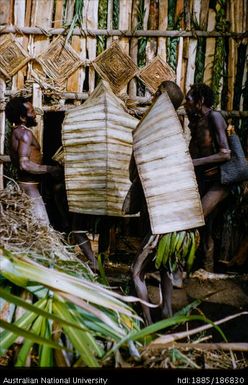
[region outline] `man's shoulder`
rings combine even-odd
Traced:
[[[225,120],[223,116],[220,111],[215,110],[211,110],[209,114],[209,118],[213,123],[218,122],[220,123],[221,121],[222,124],[225,123]]]
[[[29,129],[21,127],[19,127],[14,130],[14,133],[18,139],[23,141],[25,141],[23,142],[32,140],[33,136],[33,134]]]

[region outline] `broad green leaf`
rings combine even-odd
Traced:
[[[52,347],[55,349],[62,349],[66,350],[66,349],[57,344],[52,341],[50,341],[26,330],[19,327],[15,325],[11,324],[8,323],[2,320],[0,320],[0,326],[6,330],[8,330],[12,332],[12,333],[16,335],[16,339],[19,336],[23,336],[23,337],[31,340],[35,343],[42,344],[47,344],[47,345]],[[5,346],[6,345],[2,345],[3,350]]]
[[[28,355],[30,352],[33,345],[33,341],[26,339],[23,344],[18,354],[17,360],[15,366],[18,367],[25,367],[26,365]]]
[[[87,366],[92,367],[98,367],[100,366],[97,360],[94,355],[94,353],[97,353],[95,347],[95,342],[93,338],[89,333],[80,331],[68,326],[63,325],[63,329],[65,333],[69,339],[76,350],[80,353],[81,357]],[[76,322],[68,310],[65,304],[59,303],[53,303],[54,312],[56,312],[59,314],[62,312],[66,318],[72,322]]]
[[[7,293],[2,289],[0,287],[0,295],[1,297],[6,299],[10,302],[15,303],[15,305],[20,306],[38,315],[40,315],[46,318],[49,318],[53,320],[57,321],[61,323],[65,323],[69,325],[80,329],[85,330],[83,327],[75,323],[67,322],[69,321],[64,318],[59,317],[56,315],[48,312],[36,306],[36,304],[33,305],[16,296],[12,295],[14,294]],[[48,297],[45,298],[48,300]]]
[[[27,339],[18,354],[18,358],[15,366],[19,366],[23,367],[26,366],[27,358],[31,348],[34,343],[32,340],[29,340]],[[41,317],[37,317],[37,318],[35,321],[30,327],[28,331],[35,334],[35,335],[39,335],[41,330],[41,326],[43,321],[43,318]]]
[[[14,255],[10,255],[4,250],[1,263],[2,273],[5,276],[17,285],[26,286],[29,281],[38,282],[54,290],[63,291],[92,303],[97,304],[103,307],[110,308],[116,311],[127,315],[131,317],[136,317],[134,311],[127,305],[121,302],[121,300],[128,302],[134,302],[139,300],[135,297],[129,296],[123,296],[103,287],[102,285],[90,282],[83,278],[74,277],[64,273],[49,269],[36,263],[28,258],[23,257],[20,259]],[[17,280],[15,283],[15,276]]]
[[[27,311],[29,312],[25,312],[15,323],[15,326],[26,329],[28,329],[37,317],[37,315],[38,314]],[[19,335],[7,329],[0,333],[0,343],[1,347],[5,347],[7,349],[14,343],[18,336]],[[47,299],[41,299],[36,303],[36,307],[43,308],[44,308],[47,302]]]
[[[52,367],[53,365],[53,350],[50,346],[46,345],[40,345],[39,354],[40,357],[39,364],[40,367]],[[40,336],[50,340],[51,338],[52,340],[51,326],[48,320],[44,318],[42,320],[41,331]]]

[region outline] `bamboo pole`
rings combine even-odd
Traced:
[[[57,28],[62,27],[63,23],[63,1],[61,0],[57,0],[55,6],[54,24],[54,28]]]
[[[37,125],[37,126],[32,129],[34,135],[37,139],[40,145],[40,146],[42,150],[43,144],[43,133],[44,125],[43,116],[41,115],[37,115],[36,119],[38,124]],[[33,101],[33,106],[38,108],[42,110],[42,91],[40,87],[37,83],[33,83],[33,98],[32,103]]]
[[[227,109],[232,109],[233,104],[234,88],[235,79],[236,71],[235,62],[236,64],[236,51],[235,42],[233,39],[229,39],[229,46],[228,67],[228,86]],[[235,32],[236,25],[235,21],[234,8],[234,2],[230,2],[230,16],[231,28],[233,28]]]
[[[131,30],[132,7],[132,0],[122,0],[119,4],[119,28],[125,30]],[[126,37],[122,37],[120,38],[119,39],[119,43],[121,48],[123,52],[129,55],[129,48],[130,50],[129,43],[129,39]],[[127,84],[122,90],[121,92],[123,93],[127,93]]]
[[[24,4],[22,0],[17,0],[15,1],[14,10],[14,24],[19,27],[24,27],[25,25],[25,1]],[[12,77],[12,89],[22,89],[24,86],[24,80],[25,68],[21,70],[18,73]],[[20,43],[23,48],[27,48],[28,40],[29,39],[25,36],[26,37],[20,36],[22,37],[16,37],[16,40]]]
[[[86,27],[89,28],[93,28],[91,29],[97,28],[98,24],[98,10],[99,0],[89,1],[91,0],[89,0],[84,2],[84,6],[86,14]],[[93,61],[96,57],[96,49],[97,43],[95,35],[94,37],[87,36],[86,41],[88,56],[89,60]],[[95,71],[93,66],[89,66],[89,92],[92,93],[95,87]]]
[[[81,68],[79,68],[69,77],[67,81],[66,88],[69,92],[78,92],[82,91],[85,77],[85,70]],[[82,60],[86,58],[86,39],[78,36],[72,36],[71,43],[72,48],[77,52],[82,59]],[[70,0],[66,5],[66,23],[68,24],[72,23],[75,0]],[[83,21],[83,26],[85,26],[84,22]]]
[[[1,8],[0,17],[0,25],[10,24],[11,22],[10,18],[12,17],[10,16],[12,12],[11,9],[12,5],[10,1],[2,0],[0,0],[0,10]]]
[[[0,154],[3,154],[4,152],[5,131],[5,111],[3,110],[1,111],[0,112]],[[0,102],[4,101],[4,97],[6,88],[6,84],[4,80],[5,79],[0,78]],[[0,189],[3,189],[4,186],[3,181],[3,164],[0,164]]]
[[[205,61],[205,65],[204,76],[203,80],[207,85],[211,85],[214,57],[216,42],[215,38],[208,38],[206,42]],[[213,9],[209,9],[208,22],[208,23],[207,27],[208,31],[214,30],[216,22],[216,13]]]
[[[149,27],[153,30],[157,30],[159,26],[159,11],[157,2],[154,0],[150,0],[149,19]],[[148,42],[147,41],[146,52],[146,60],[147,64],[153,60],[156,55],[158,43],[156,38],[150,38]]]
[[[145,11],[143,21],[143,26],[144,30],[147,30],[148,28],[148,22],[150,10],[150,0],[144,0],[144,7]],[[151,96],[151,95],[150,91],[146,88],[145,93],[145,97],[150,98]],[[148,64],[149,60],[149,58],[147,56],[147,41],[146,44],[146,64]]]
[[[183,56],[183,39],[181,36],[179,39],[178,50],[177,59],[176,76],[176,82],[180,88],[182,81],[182,74]]]
[[[210,0],[202,0],[201,4],[200,19],[200,25],[202,30],[207,30],[208,19],[209,5]]]
[[[130,45],[130,56],[136,65],[138,65],[138,39],[136,38],[131,38]],[[137,15],[137,4],[138,6],[137,0],[133,0],[132,15],[132,19],[131,23],[133,28],[135,29],[137,25],[138,20]],[[136,79],[132,79],[130,82],[129,87],[129,95],[132,99],[133,98],[136,96],[137,92],[137,84]]]
[[[119,26],[120,30],[131,30],[131,25],[132,5],[132,0],[123,0],[120,2],[119,15]],[[129,38],[128,40],[126,36],[124,36],[119,39],[119,43],[124,53],[125,52],[128,56],[129,52]]]
[[[248,32],[246,31],[241,33],[233,32],[226,32],[212,31],[212,32],[197,30],[193,31],[185,30],[180,31],[176,30],[165,31],[155,30],[139,30],[135,31],[129,30],[124,30],[88,29],[84,29],[84,35],[97,36],[138,37],[184,37],[184,38],[197,36],[206,38],[211,37],[230,37],[241,40],[248,37]],[[63,28],[52,28],[28,27],[18,28],[13,25],[0,25],[0,34],[13,33],[21,33],[31,35],[38,35],[42,36],[44,33],[48,36],[57,35],[63,35],[67,31]],[[75,28],[72,34],[74,36],[81,36],[82,32],[81,28]]]
[[[181,37],[179,37],[179,39],[177,47],[177,57],[176,76],[176,82],[179,86],[180,87],[181,85],[182,79],[182,75],[183,55],[183,49],[184,39]],[[176,7],[176,17],[181,17],[182,14],[184,10],[184,1],[182,0],[180,1],[178,1]],[[181,21],[181,23],[181,29],[183,26]]]
[[[42,0],[42,13],[40,8],[41,4],[39,0],[33,0],[33,5],[31,17],[31,25],[36,25],[41,26],[45,28],[51,28],[54,0]],[[35,56],[48,48],[50,44],[50,41],[48,37],[43,35],[44,36],[36,36],[31,43],[33,47],[33,52]],[[42,149],[43,143],[43,119],[42,115],[37,115],[37,126],[32,130],[37,139]],[[40,86],[36,83],[33,83],[33,103],[34,107],[42,108],[42,94]],[[40,70],[39,64],[34,64],[32,69],[36,68]]]
[[[107,28],[108,30],[112,30],[113,24],[113,0],[108,0],[108,6],[107,23]],[[106,47],[109,48],[112,43],[113,39],[111,35],[110,37],[107,38],[107,40]]]
[[[159,3],[159,30],[164,31],[167,29],[168,23],[168,0],[160,0]],[[160,55],[165,62],[166,60],[166,38],[163,37],[159,37],[158,40],[158,55]]]
[[[183,50],[182,71],[181,84],[181,88],[185,94],[186,88],[185,89],[186,80],[186,74],[188,61],[189,41],[189,36],[184,39]],[[184,17],[185,27],[186,31],[189,31],[191,28],[190,15],[190,0],[185,0],[184,3]],[[185,120],[184,124],[185,126],[187,122]]]
[[[190,85],[194,83],[195,68],[195,64],[197,45],[197,39],[193,38],[191,38],[189,43],[188,60],[186,76],[186,83],[185,88],[186,86],[186,92],[190,89]],[[193,5],[193,12],[194,16],[198,23],[199,23],[200,12],[201,8],[201,0],[194,0]]]

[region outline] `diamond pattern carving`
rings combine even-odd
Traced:
[[[119,93],[124,86],[135,76],[138,71],[138,69],[136,65],[129,56],[123,53],[118,43],[114,42],[110,47],[102,53],[94,60],[93,65],[95,69],[104,80],[108,81],[112,89],[115,93]]]
[[[4,36],[0,38],[0,70],[6,78],[10,78],[17,72],[31,59],[29,55],[15,39],[13,35],[9,34]]]
[[[144,69],[142,69],[139,76],[152,93],[156,92],[158,87],[163,81],[168,80],[175,81],[176,76],[175,73],[169,65],[159,56],[158,56],[150,62]]]
[[[60,36],[54,40],[46,51],[42,52],[36,59],[41,66],[46,75],[60,85],[65,82],[65,81],[82,63],[80,58],[70,45],[65,43],[65,39]]]

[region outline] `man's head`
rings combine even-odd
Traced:
[[[36,126],[37,124],[36,118],[36,114],[32,104],[31,103],[27,98],[21,97],[14,97],[7,103],[5,111],[6,112],[6,116],[10,123],[16,125],[23,124],[28,127]]]
[[[203,83],[198,83],[200,84],[195,84],[191,86],[186,96],[185,109],[188,116],[190,117],[202,112],[202,107],[204,106],[208,108],[212,107],[214,103],[214,94],[211,88],[205,84]]]
[[[175,82],[167,80],[168,81],[164,81],[160,84],[156,93],[156,96],[159,96],[166,91],[168,94],[175,109],[177,109],[181,104],[184,98],[183,92],[182,91],[178,85]]]

